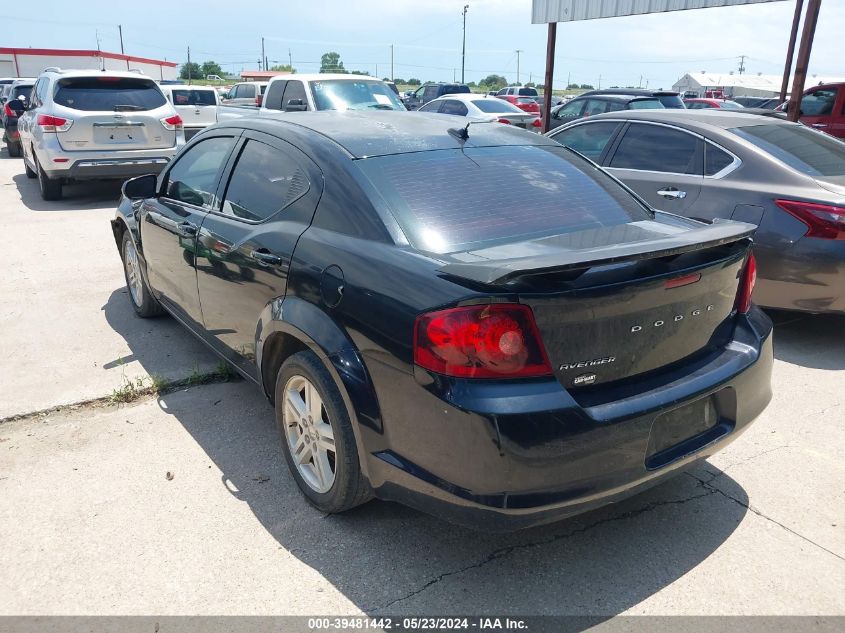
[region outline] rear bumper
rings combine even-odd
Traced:
[[[66,163],[69,169],[43,169],[52,178],[63,178],[74,180],[123,179],[147,174],[158,173],[169,163],[169,157],[165,156],[145,158],[86,159]]]
[[[758,265],[758,278],[753,300],[759,305],[772,308],[803,311],[815,313],[845,313],[845,241],[803,237],[787,247],[769,249],[759,247],[755,249]]]
[[[378,392],[387,440],[382,448],[370,452],[366,470],[378,497],[396,501],[474,528],[498,531],[519,529],[559,520],[630,496],[711,455],[735,439],[763,411],[771,398],[772,345],[770,320],[757,308],[746,318],[741,318],[734,339],[726,348],[667,376],[643,379],[638,385],[605,389],[572,395],[554,381],[527,382],[516,385],[484,384],[431,379],[414,394],[396,384]],[[653,455],[656,420],[667,413],[711,397],[718,412],[718,424]],[[426,382],[418,371],[417,382]]]

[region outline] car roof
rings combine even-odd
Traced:
[[[277,135],[287,132],[308,138],[317,133],[339,145],[353,158],[359,158],[435,150],[504,145],[521,146],[557,146],[554,140],[508,126],[482,123],[474,124],[469,128],[469,138],[463,143],[449,133],[450,129],[463,128],[465,119],[457,119],[453,116],[429,113],[411,113],[400,111],[344,111],[309,111],[298,113],[294,116],[284,113],[228,121],[220,127],[242,127]]]
[[[292,80],[309,81],[338,80],[336,79],[347,80],[361,80],[382,81],[380,78],[367,75],[335,73],[295,73],[273,77],[270,81]]]
[[[469,101],[488,100],[492,101],[494,100],[498,102],[503,101],[494,96],[487,95],[486,93],[453,93],[451,94],[445,94],[432,100],[433,101],[455,100],[460,101]]]
[[[116,77],[123,78],[146,79],[153,81],[152,78],[145,74],[132,71],[113,71],[109,70],[105,71],[93,69],[71,70],[46,70],[41,74],[53,75],[62,78],[89,77]]]
[[[159,86],[164,90],[182,90],[186,89],[197,90],[201,90],[216,91],[218,87],[212,86],[199,85],[187,84],[166,84]]]
[[[657,99],[657,97],[652,95],[612,94],[582,94],[570,100],[571,101],[589,98],[594,98],[607,101],[626,102],[638,100]]]
[[[674,91],[625,88],[612,88],[610,89],[604,89],[588,91],[579,96],[606,95],[612,95],[616,94],[621,95],[644,96],[677,96],[681,93]]]
[[[749,126],[778,124],[789,125],[798,125],[777,117],[746,113],[741,110],[719,109],[700,109],[694,110],[682,109],[629,110],[593,115],[586,119],[578,119],[572,123],[610,119],[634,120],[650,122],[675,124],[683,127],[724,130]]]

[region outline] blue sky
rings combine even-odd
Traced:
[[[390,44],[394,45],[394,77],[432,80],[460,79],[461,7],[468,3],[466,81],[476,81],[493,72],[516,81],[517,52],[520,48],[520,80],[541,80],[545,63],[546,25],[531,25],[531,0],[320,0],[242,3],[217,0],[178,3],[153,0],[131,5],[145,10],[126,12],[126,4],[105,0],[93,0],[72,4],[41,0],[37,18],[26,12],[0,9],[5,46],[49,48],[96,48],[98,37],[103,50],[119,51],[117,24],[123,24],[126,53],[183,62],[190,44],[193,61],[217,60],[228,71],[256,68],[264,35],[266,56],[272,61],[287,62],[289,52],[299,72],[318,71],[320,55],[330,49],[338,52],[347,69],[360,69],[384,77],[390,75]],[[604,86],[640,84],[668,88],[686,71],[727,72],[736,68],[743,54],[748,73],[780,74],[795,3],[789,1],[561,24],[558,28],[555,87],[563,87],[567,80]],[[845,30],[845,1],[826,0],[822,6],[810,70],[817,75],[845,75],[838,39]]]

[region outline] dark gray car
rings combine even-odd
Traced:
[[[759,280],[754,300],[762,306],[816,312],[845,312],[845,142],[802,125],[773,118],[728,111],[646,110],[609,113],[570,123],[547,134],[598,163],[658,209],[706,221],[726,217],[759,225],[755,240]]]

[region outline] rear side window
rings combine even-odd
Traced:
[[[712,176],[720,172],[733,163],[733,158],[730,154],[708,142],[705,145],[705,175]]]
[[[649,219],[651,214],[609,176],[566,149],[552,146],[503,146],[397,154],[355,161],[390,205],[398,222],[413,245],[421,250],[442,253],[567,233]]]
[[[734,128],[730,131],[750,142],[789,166],[809,176],[834,176],[845,175],[845,143],[826,134],[812,130],[802,125],[778,124],[769,124]]]
[[[642,109],[663,109],[664,107],[663,103],[658,99],[638,99],[630,102],[628,106],[631,110]]]
[[[209,90],[188,89],[182,90],[172,90],[172,98],[174,106],[212,106],[216,105],[215,95],[213,91]]]
[[[694,174],[701,175],[700,146],[696,137],[682,131],[662,126],[635,123],[631,125],[625,133],[613,157],[609,166],[613,168],[630,169],[681,174]]]
[[[102,76],[59,79],[54,101],[56,104],[81,111],[143,111],[155,109],[166,104],[166,99],[154,82],[149,79]]]
[[[309,185],[305,171],[292,158],[282,151],[260,142],[251,139],[243,149],[232,174],[225,196],[222,213],[240,219],[255,222],[263,221],[289,205],[308,191]]]
[[[235,139],[231,137],[215,137],[201,141],[182,154],[168,172],[165,196],[173,200],[197,206],[211,206],[222,169],[235,145]]]
[[[461,116],[465,116],[469,113],[466,105],[459,101],[453,100],[445,100],[441,106],[440,113]]]
[[[685,108],[682,98],[678,95],[661,95],[657,97],[659,101],[660,101],[664,108],[668,108],[681,109]]]
[[[504,100],[495,98],[489,98],[485,99],[479,99],[471,102],[473,105],[481,111],[485,113],[520,113],[519,109]]]
[[[599,159],[605,148],[619,126],[618,122],[595,122],[576,125],[552,136],[555,140],[595,161]]]

